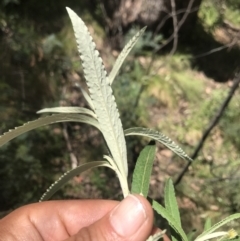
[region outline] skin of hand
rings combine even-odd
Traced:
[[[108,200],[85,200],[63,201],[50,201],[28,205],[19,208],[0,220],[0,241],[89,241],[137,241],[146,241],[146,240],[153,231],[153,211],[148,201],[143,197],[139,195],[130,195],[120,202]]]

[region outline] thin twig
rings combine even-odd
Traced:
[[[173,17],[173,14],[165,11],[162,11],[167,13],[167,14],[158,25],[155,30],[153,36],[154,36],[159,32],[166,22],[167,20]],[[188,12],[188,14],[192,13],[196,11],[198,11],[199,7],[194,7],[196,8],[192,8],[189,12],[187,9],[181,9],[177,11],[176,12],[176,16],[183,13]]]
[[[174,33],[160,46],[153,51],[152,57],[147,69],[146,74],[148,76],[151,71],[151,69],[155,60],[156,55],[159,50],[160,50],[173,40],[173,39],[179,31],[185,21],[187,17],[192,11],[192,7],[195,0],[190,0],[190,1],[187,7],[186,11],[185,11],[183,16],[179,22],[176,27],[176,30],[174,30]],[[144,87],[145,86],[141,85],[138,95],[137,94],[136,100],[134,104],[134,107],[137,107],[140,99],[140,97],[144,89]],[[177,14],[176,9],[175,12],[171,12],[173,13],[171,15],[173,19],[176,18]],[[174,53],[175,51],[173,47]],[[172,9],[173,10],[173,6]],[[198,9],[197,7],[196,9]]]
[[[227,48],[231,47],[235,45],[237,41],[237,39],[234,39],[232,42],[223,46],[218,47],[210,50],[206,52],[195,56],[190,57],[188,58],[195,59],[207,56],[212,54],[216,52],[218,52],[226,48]]]
[[[147,70],[147,73],[150,73],[152,67],[156,57],[157,52],[158,52],[167,45],[174,39],[175,33],[174,31],[171,36],[161,45],[153,51],[152,59],[151,60],[149,64],[149,66]],[[177,30],[175,31],[179,32],[180,29],[184,23],[187,17],[191,12],[192,8],[192,6],[195,0],[191,0],[188,5],[186,10],[183,16],[179,22],[177,26]],[[171,14],[171,18],[172,17],[175,15],[173,14]],[[197,8],[196,8],[197,10],[199,9]],[[174,14],[176,15],[176,13]]]
[[[191,0],[188,5],[187,9],[184,14],[180,21],[178,22],[177,27],[177,32],[179,32],[182,26],[186,20],[190,12],[191,12],[192,6],[195,0]],[[157,52],[159,51],[164,47],[174,39],[174,33],[175,35],[174,31],[173,33],[165,42],[165,43],[160,46],[154,51]]]
[[[74,153],[73,154],[72,146],[70,141],[69,136],[67,129],[67,126],[65,122],[63,125],[63,136],[65,140],[68,152],[69,152],[69,154],[71,162],[71,168],[73,169],[77,167],[78,165],[78,161]]]
[[[239,86],[240,82],[240,73],[237,73],[233,81],[233,84],[229,91],[228,95],[227,96],[221,105],[219,109],[214,117],[211,121],[208,127],[204,132],[201,139],[198,144],[191,157],[193,160],[197,157],[199,152],[202,148],[207,138],[212,130],[218,123],[227,107],[231,100],[234,95],[235,92]],[[181,181],[183,177],[188,170],[189,166],[193,163],[189,161],[177,178],[174,183],[175,186],[179,184]]]
[[[176,51],[178,43],[178,33],[179,29],[178,26],[178,22],[176,14],[176,7],[175,0],[171,0],[172,15],[173,23],[173,31],[174,29],[173,36],[173,46],[171,51],[170,52],[170,56],[174,54]]]

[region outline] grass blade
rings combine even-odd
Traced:
[[[188,241],[188,239],[186,235],[181,226],[179,226],[179,225],[175,218],[162,206],[157,202],[153,200],[152,202],[152,206],[155,211],[168,221],[169,225],[180,235],[183,241]]]
[[[135,34],[125,46],[119,55],[109,75],[109,82],[111,85],[116,76],[124,61],[132,49],[135,45],[138,40],[142,35],[146,29],[146,27],[145,27],[140,30],[140,31]]]
[[[112,89],[109,83],[106,72],[104,68],[102,60],[99,56],[99,52],[95,48],[95,44],[94,44],[85,24],[83,22],[71,9],[67,8],[68,13],[72,22],[78,47],[79,52],[83,67],[85,79],[89,89],[90,94],[94,107],[95,112],[103,135],[110,150],[114,160],[116,162],[119,169],[127,178],[128,169],[127,162],[126,145],[121,121],[119,117],[119,113],[116,104],[115,99],[112,93]]]
[[[176,144],[168,137],[161,133],[157,131],[151,129],[138,127],[133,127],[135,128],[131,128],[124,131],[126,137],[127,136],[132,135],[136,135],[148,137],[157,141],[161,143],[171,150],[180,157],[188,161],[192,161],[192,159]]]
[[[236,213],[236,214],[231,215],[227,217],[211,227],[205,231],[195,239],[197,240],[202,237],[211,233],[218,229],[224,225],[236,219],[239,219],[240,217],[240,213]]]
[[[95,118],[96,118],[96,117],[95,113],[91,110],[83,107],[54,107],[52,108],[45,108],[37,112],[37,114],[50,113],[71,113],[82,114],[86,114],[91,116]]]
[[[52,197],[59,189],[71,179],[75,176],[80,174],[83,172],[92,168],[103,166],[107,167],[111,166],[105,161],[94,161],[96,162],[91,162],[83,164],[63,174],[57,181],[52,184],[42,196],[40,200],[40,202],[43,201],[45,201]]]
[[[151,141],[140,153],[140,154],[137,160],[133,175],[132,185],[131,189],[131,193],[135,193],[143,195],[145,197],[147,197],[149,188],[149,184],[155,155],[156,148],[155,141]]]
[[[177,222],[180,227],[181,225],[181,220],[179,211],[178,206],[178,205],[175,194],[173,183],[171,179],[169,177],[166,182],[164,192],[164,197],[165,207],[168,212],[174,217]]]
[[[99,129],[100,129],[98,122],[93,118],[89,116],[78,114],[56,114],[54,115],[48,116],[40,118],[34,121],[28,122],[21,126],[17,127],[15,127],[15,129],[9,131],[0,136],[0,146],[4,145],[4,144],[18,136],[29,131],[46,125],[62,122],[79,122],[93,125],[94,126]]]

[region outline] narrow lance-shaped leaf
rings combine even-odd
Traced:
[[[208,229],[201,234],[196,238],[196,241],[200,239],[202,237],[213,232],[221,227],[226,224],[236,219],[239,219],[240,217],[240,213],[236,213],[236,214],[231,215],[222,220]]]
[[[120,172],[120,171],[117,166],[116,161],[115,163],[113,159],[112,158],[112,157],[106,155],[102,156],[110,163],[110,167],[117,175],[118,179],[119,179],[122,190],[124,193],[124,190],[128,190],[128,184],[126,180],[125,174]]]
[[[135,193],[143,195],[145,197],[147,197],[148,193],[150,180],[155,154],[156,148],[155,141],[151,141],[140,153],[140,154],[137,160],[133,174],[133,178],[132,182],[131,193]]]
[[[176,198],[173,184],[171,179],[169,177],[166,182],[164,192],[164,197],[165,207],[168,212],[174,217],[177,222],[179,226],[181,226],[181,222],[180,215],[178,207],[178,204]]]
[[[160,232],[150,236],[146,241],[157,241],[161,239],[162,237],[163,239],[163,237],[166,232],[166,230],[164,230]]]
[[[15,127],[15,129],[9,131],[0,136],[0,146],[4,145],[4,144],[18,136],[29,131],[37,128],[43,126],[56,123],[63,122],[78,122],[90,124],[94,126],[99,129],[100,129],[98,122],[93,118],[89,116],[78,114],[55,114],[55,115],[43,117],[38,119],[37,120],[26,123],[24,125],[17,127]]]
[[[67,8],[70,17],[72,22],[79,51],[83,66],[84,74],[89,90],[90,94],[101,130],[115,162],[116,162],[119,169],[127,177],[128,168],[127,165],[127,161],[126,146],[122,126],[116,104],[115,99],[112,93],[112,90],[106,75],[106,72],[103,65],[102,60],[99,56],[99,52],[95,48],[95,44],[94,44],[85,24],[83,22],[71,9]],[[127,195],[128,189],[123,192]]]
[[[77,86],[81,91],[85,99],[92,110],[94,110],[94,106],[92,101],[89,95],[80,85],[81,84],[76,83],[75,86]]]
[[[219,239],[219,241],[227,235],[227,232],[221,231],[223,232],[216,232],[208,234],[205,235],[198,239],[196,240],[201,241],[207,241],[214,238],[221,237],[221,239]]]
[[[109,82],[111,85],[116,76],[124,61],[128,55],[129,53],[135,45],[138,40],[142,35],[146,29],[146,27],[145,27],[140,30],[140,31],[135,34],[125,46],[119,55],[109,75]]]
[[[94,106],[92,101],[90,97],[86,91],[82,88],[80,87],[82,93],[85,99],[92,110],[94,110]]]
[[[209,230],[211,228],[212,224],[211,225],[212,221],[210,217],[208,217],[205,222],[204,227],[204,231]]]
[[[155,211],[168,221],[169,225],[180,235],[183,241],[188,241],[187,237],[185,233],[182,228],[171,214],[161,205],[157,202],[153,200],[152,202],[152,206]]]
[[[135,128],[131,128],[124,131],[125,135],[125,136],[134,135],[144,136],[155,140],[161,143],[171,150],[180,157],[188,161],[192,161],[192,159],[176,144],[168,137],[161,133],[157,131],[151,129],[139,127],[133,127]]]
[[[96,117],[95,113],[91,110],[83,107],[73,107],[69,106],[71,107],[59,107],[45,108],[41,110],[40,110],[36,113],[40,114],[47,113],[71,113],[82,114],[86,114],[91,116],[95,118],[96,118]]]
[[[83,172],[92,168],[103,166],[109,167],[110,166],[108,162],[104,161],[94,161],[96,162],[91,162],[83,164],[63,174],[57,181],[52,184],[42,196],[40,200],[40,202],[43,201],[45,201],[52,197],[59,189],[75,176],[80,174]]]
[[[188,233],[187,234],[188,241],[192,241],[193,240],[197,230],[195,229],[192,230]]]
[[[167,179],[164,190],[164,201],[166,210],[173,216],[180,227],[181,227],[181,222],[180,215],[176,198],[172,181],[169,177],[169,179]],[[174,232],[175,231],[170,229],[171,235],[171,240],[174,241],[178,241],[178,234]]]

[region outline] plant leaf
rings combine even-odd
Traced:
[[[187,235],[188,240],[191,241],[192,241],[195,235],[197,230],[195,229],[194,229],[190,231]]]
[[[165,207],[168,212],[174,217],[177,222],[180,227],[181,225],[181,220],[179,211],[178,206],[178,205],[175,194],[173,183],[171,179],[169,177],[166,182],[164,192],[164,197]]]
[[[142,35],[146,29],[148,27],[145,27],[140,30],[140,31],[135,34],[125,46],[119,55],[109,75],[109,82],[111,85],[116,76],[124,61],[132,49],[135,45],[138,40]]]
[[[211,227],[211,218],[208,217],[205,222],[204,227],[204,231],[209,230]]]
[[[121,187],[123,192],[123,194],[125,194],[129,193],[128,184],[127,180],[124,173],[121,173],[117,166],[116,161],[115,163],[113,159],[112,158],[112,157],[104,155],[103,157],[110,163],[110,167],[117,175],[120,182]]]
[[[150,236],[149,237],[146,241],[157,241],[161,238],[163,238],[163,237],[166,232],[166,230],[164,230],[160,232]]]
[[[224,236],[225,236],[229,233],[222,231],[224,232],[216,232],[208,234],[205,235],[199,238],[195,239],[195,241],[204,241],[215,238],[220,237],[224,238]]]
[[[68,13],[72,22],[79,51],[82,62],[84,73],[85,78],[89,89],[90,94],[94,107],[101,130],[115,162],[116,162],[119,169],[127,177],[128,170],[127,163],[126,145],[121,122],[117,108],[114,96],[113,96],[111,87],[107,78],[106,72],[104,68],[102,60],[99,56],[99,52],[95,48],[95,44],[94,44],[85,24],[83,22],[71,9],[67,8]]]
[[[83,107],[55,107],[51,108],[45,108],[41,110],[38,111],[37,114],[48,113],[71,113],[82,114],[86,114],[91,116],[95,118],[96,118],[96,117],[95,113],[91,110]]]
[[[168,221],[169,225],[180,235],[183,241],[188,241],[187,237],[181,226],[180,227],[178,223],[175,219],[163,206],[154,200],[152,200],[152,206],[155,211]]]
[[[92,110],[94,110],[94,106],[91,98],[87,92],[79,85],[79,87],[85,99],[89,105]]]
[[[131,193],[135,193],[143,195],[145,197],[147,197],[148,193],[150,180],[155,154],[156,148],[155,141],[152,141],[141,151],[136,163],[133,175],[132,185],[131,189]]]
[[[40,200],[40,202],[43,201],[45,201],[52,197],[59,189],[71,179],[75,176],[80,174],[83,172],[92,168],[103,166],[107,167],[111,166],[105,161],[94,161],[96,162],[91,162],[83,164],[65,173],[56,181],[52,184],[42,196]]]
[[[126,137],[127,136],[132,135],[136,135],[148,137],[157,141],[161,143],[171,150],[180,157],[188,161],[193,161],[183,150],[168,137],[161,133],[157,131],[151,129],[138,127],[133,127],[135,128],[131,128],[124,131]]]
[[[205,231],[196,238],[195,240],[197,240],[202,237],[213,232],[224,225],[236,219],[239,219],[240,217],[240,213],[236,213],[236,214],[231,215],[225,218]]]
[[[62,122],[78,122],[90,124],[94,126],[99,129],[100,129],[98,122],[93,118],[92,117],[80,114],[56,114],[54,115],[48,116],[37,119],[38,120],[28,122],[21,126],[17,127],[15,127],[15,129],[9,131],[0,136],[0,146],[4,145],[6,143],[16,137],[20,135],[29,131],[45,125],[57,123]]]

